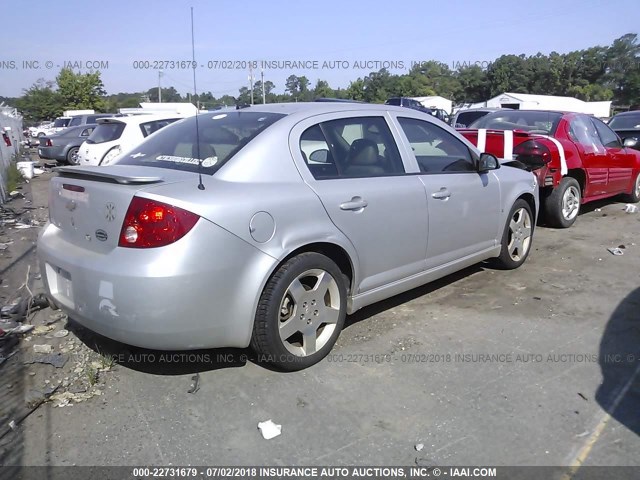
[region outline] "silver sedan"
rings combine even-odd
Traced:
[[[38,247],[41,269],[50,296],[72,319],[105,336],[136,346],[165,350],[252,346],[262,359],[288,370],[302,369],[319,361],[330,351],[343,326],[346,314],[490,258],[502,268],[518,268],[529,255],[538,207],[538,187],[532,173],[499,162],[491,155],[483,154],[447,125],[421,112],[393,106],[338,103],[299,103],[254,106],[238,110],[204,114],[174,123],[119,158],[115,165],[103,167],[62,167],[50,182],[50,221],[39,237]]]

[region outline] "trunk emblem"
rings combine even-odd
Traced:
[[[77,206],[75,201],[71,200],[66,204],[66,209],[69,211],[74,211],[76,207]]]
[[[95,231],[95,236],[97,240],[101,241],[105,241],[108,239],[108,235],[107,234],[104,230],[100,229]]]
[[[114,220],[115,218],[115,206],[113,203],[109,202],[105,205],[105,216],[106,220],[110,222]]]

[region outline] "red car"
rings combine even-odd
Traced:
[[[631,148],[636,145],[636,140],[628,139],[623,142],[615,132],[599,119],[584,114],[549,111],[501,110],[487,115],[476,121],[468,129],[458,129],[460,133],[477,146],[480,151],[490,153],[506,160],[522,164],[536,175],[540,186],[543,211],[550,226],[569,228],[576,220],[581,204],[621,194],[625,195],[625,200],[632,203],[640,202],[640,152]]]

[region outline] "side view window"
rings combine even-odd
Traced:
[[[570,126],[570,135],[572,139],[581,145],[587,153],[604,153],[605,149],[602,143],[594,125],[588,117],[580,116],[572,120]]]
[[[620,141],[616,133],[612,131],[610,127],[609,127],[599,120],[595,118],[591,118],[591,120],[594,124],[601,140],[605,147],[612,148],[621,148],[622,146]]]
[[[83,130],[82,129],[81,136],[89,136],[93,130],[93,128],[88,128]]]
[[[404,167],[396,144],[385,120],[381,117],[359,117],[324,122],[307,129],[302,135],[300,141],[301,153],[315,179],[355,177],[371,177],[404,174]]]
[[[475,163],[467,146],[448,132],[441,128],[427,121],[401,117],[397,119],[412,148],[421,172],[430,173],[463,172],[476,172]]]

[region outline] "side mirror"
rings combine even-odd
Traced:
[[[478,165],[478,172],[482,173],[500,168],[500,164],[498,160],[494,155],[487,153],[482,153],[479,160]]]
[[[327,163],[327,160],[329,151],[325,149],[320,149],[322,150],[317,150],[311,153],[309,157],[309,160],[316,163]]]
[[[623,142],[623,146],[629,148],[635,148],[638,144],[638,142],[636,138],[628,137],[630,138],[625,138]]]

